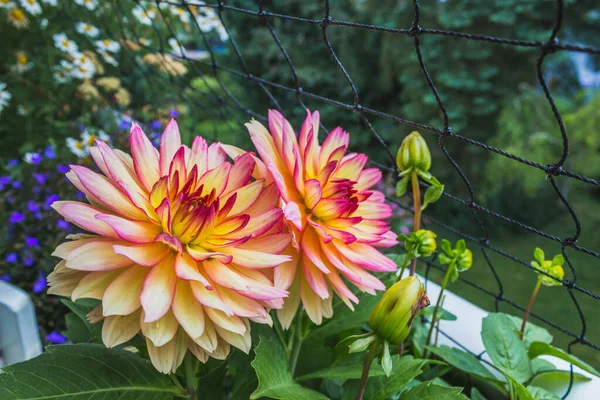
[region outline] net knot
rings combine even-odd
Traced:
[[[546,171],[548,175],[557,176],[561,174],[563,170],[562,171],[562,166],[557,164],[550,164],[546,167]]]
[[[410,37],[418,37],[422,34],[423,30],[421,26],[417,24],[418,25],[415,25],[410,28],[408,33]]]
[[[296,90],[296,95],[300,95],[303,94],[303,88],[301,87],[297,87]]]
[[[480,242],[481,245],[485,246],[489,245],[489,239],[484,237],[485,238],[480,238],[479,242]]]
[[[450,136],[452,135],[452,131],[451,127],[447,127],[442,131],[440,133],[441,136],[446,137]]]
[[[325,28],[331,24],[333,19],[332,18],[331,16],[328,16],[322,19],[324,20],[321,21],[321,25],[324,29]]]
[[[568,237],[563,240],[564,246],[572,246],[577,243],[577,239],[573,237]]]
[[[469,200],[466,204],[468,208],[476,208],[477,205],[476,204],[474,200]]]
[[[570,280],[566,280],[562,281],[563,286],[569,289],[572,289],[574,286],[574,282]]]
[[[541,47],[544,53],[553,53],[557,51],[558,49],[559,39],[555,37],[553,37],[553,38],[544,43],[543,43]]]
[[[247,74],[247,79],[251,80],[255,80],[253,79],[255,78],[253,74]]]
[[[353,112],[357,113],[361,113],[363,108],[362,107],[360,104],[356,104],[353,108]]]

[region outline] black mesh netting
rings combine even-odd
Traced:
[[[599,48],[559,41],[565,13],[565,1],[542,1],[546,15],[555,15],[547,21],[548,32],[545,40],[522,40],[427,28],[421,25],[422,17],[418,0],[413,1],[411,25],[402,27],[379,26],[336,19],[336,14],[347,15],[326,1],[315,2],[321,11],[319,17],[314,17],[315,4],[311,5],[311,14],[285,15],[275,12],[277,4],[247,1],[208,4],[198,1],[156,1],[154,18],[149,26],[154,31],[149,43],[140,37],[140,24],[123,22],[116,31],[107,25],[103,27],[116,40],[134,42],[145,51],[169,56],[182,62],[188,70],[187,77],[162,73],[141,60],[140,53],[124,49],[120,55],[136,64],[153,82],[157,97],[162,92],[177,95],[187,104],[194,119],[218,121],[214,126],[215,137],[245,138],[246,133],[241,124],[252,117],[265,122],[266,110],[244,102],[235,88],[258,92],[269,106],[288,114],[294,111],[298,116],[304,108],[336,107],[338,113],[353,115],[372,136],[381,151],[368,156],[387,162],[372,162],[395,177],[397,173],[394,154],[404,135],[399,131],[393,139],[376,131],[374,120],[388,120],[391,127],[407,126],[419,129],[431,144],[434,136],[449,165],[442,158],[434,161],[434,168],[451,168],[460,178],[462,188],[448,185],[440,203],[454,203],[452,210],[469,214],[473,222],[469,233],[453,224],[454,214],[424,215],[424,223],[436,230],[442,230],[464,239],[474,251],[477,269],[488,270],[484,278],[472,279],[469,272],[460,277],[460,284],[467,290],[480,292],[493,301],[493,308],[519,315],[526,309],[507,294],[512,279],[521,279],[505,273],[504,269],[518,267],[533,286],[535,274],[525,254],[519,257],[494,245],[489,233],[490,227],[509,225],[521,241],[536,236],[559,245],[566,262],[562,288],[548,289],[564,293],[563,309],[572,316],[568,325],[544,317],[544,305],[540,302],[532,314],[533,321],[551,328],[562,337],[569,350],[597,363],[600,347],[585,335],[598,327],[598,312],[583,312],[595,309],[600,296],[587,288],[586,281],[578,278],[578,272],[593,270],[600,255],[599,251],[580,245],[580,218],[567,198],[561,180],[575,180],[594,189],[600,181],[577,173],[566,168],[569,157],[569,135],[550,89],[543,65],[548,55],[562,52],[600,55]],[[515,68],[535,71],[539,85],[555,119],[557,136],[562,144],[562,155],[548,166],[516,155],[469,137],[469,126],[453,131],[452,98],[445,101],[436,87],[436,76],[427,71],[427,38],[432,37],[447,37],[449,50],[445,62],[452,63],[451,48],[476,41],[483,42],[494,51],[510,46],[538,53],[536,65],[519,64]],[[371,32],[399,37],[398,46],[403,46],[406,53],[413,51],[429,91],[421,94],[434,97],[433,106],[439,109],[439,127],[419,122],[419,114],[398,116],[369,107],[362,101],[361,92],[336,51],[336,44],[330,32],[340,27],[352,33],[357,41]],[[482,205],[478,200],[477,185],[471,182],[465,168],[456,161],[456,154],[472,146],[483,152],[492,152],[494,157],[504,157],[525,167],[539,170],[556,197],[561,212],[570,214],[572,225],[564,226],[560,234],[551,234]],[[301,59],[304,50],[318,46],[329,59],[329,69],[314,72],[333,75],[335,79],[344,80],[353,101],[347,102],[321,94],[327,91],[317,88],[305,89],[292,53],[304,66],[312,60]],[[238,44],[243,36],[259,32],[277,45],[279,59],[289,67],[289,79],[285,82],[270,79],[270,73],[248,63],[244,56],[246,48]],[[204,58],[192,57],[186,50],[176,54],[164,33],[166,28],[172,38],[177,37],[167,15],[166,4],[183,8],[190,16],[189,22],[196,40],[207,53]],[[278,33],[277,24],[294,25],[311,26],[321,39],[299,45],[291,52]],[[197,7],[209,7],[222,23],[222,43],[218,44],[197,24]],[[131,1],[112,1],[113,18],[132,22]],[[590,256],[587,265],[573,265],[568,256],[578,251]],[[410,198],[389,198],[410,212]],[[434,261],[427,264],[425,275],[445,268]],[[190,85],[189,75],[199,78],[204,84]],[[363,85],[369,85],[369,76],[359,76]],[[251,19],[252,25],[240,26],[235,23]],[[323,124],[332,123],[326,114],[322,114]],[[557,211],[548,210],[547,218],[552,219]],[[228,50],[226,59],[222,55],[223,42]],[[148,3],[134,3],[138,7],[150,7]],[[449,338],[459,345],[461,338]]]

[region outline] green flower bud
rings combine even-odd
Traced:
[[[436,239],[437,235],[433,231],[421,229],[419,231],[413,232],[408,236],[401,234],[399,237],[404,243],[406,250],[414,255],[421,257],[428,257],[437,249]]]
[[[395,346],[404,341],[409,334],[413,320],[421,309],[429,305],[429,300],[425,292],[423,284],[416,276],[409,276],[396,283],[388,289],[373,310],[370,316],[369,325],[380,339],[384,340]]]
[[[403,141],[398,151],[396,160],[398,168],[403,171],[413,168],[416,170],[427,171],[431,168],[431,155],[426,142],[421,135],[416,131],[412,131]]]
[[[457,241],[455,249],[452,249],[449,241],[445,239],[441,241],[441,248],[445,254],[440,254],[439,259],[441,264],[450,264],[454,262],[456,266],[457,272],[463,272],[471,268],[473,259],[471,250],[467,248],[464,240]]]
[[[536,248],[534,252],[534,258],[537,260],[531,262],[531,266],[538,270],[543,271],[552,276],[551,277],[544,274],[537,272],[544,286],[560,286],[561,284],[560,280],[564,279],[564,272],[563,265],[565,261],[563,256],[559,254],[554,256],[552,260],[545,260],[545,255],[542,249]]]

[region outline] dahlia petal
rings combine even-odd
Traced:
[[[303,222],[303,217],[300,208],[296,202],[291,201],[286,203],[283,209],[285,219],[291,222],[300,230],[302,230],[304,225]]]
[[[261,302],[244,296],[233,290],[222,287],[220,287],[219,290],[223,300],[235,316],[242,317],[264,319],[268,317],[268,314]]]
[[[210,290],[203,284],[199,282],[193,281],[189,281],[192,292],[195,298],[204,306],[205,306],[205,310],[211,309],[215,309],[220,310],[229,315],[233,315],[233,313],[228,305],[226,305],[221,296],[218,289],[211,283]]]
[[[99,148],[94,146],[95,147],[90,147],[89,151],[94,161],[102,173],[107,177],[111,176],[110,175],[109,171],[100,151]]]
[[[284,263],[275,268],[274,273],[274,285],[279,288],[286,289],[290,288],[293,282],[296,275],[297,268],[300,258],[299,253],[290,247],[290,249],[286,250],[286,254],[292,254],[292,260]]]
[[[199,270],[198,263],[189,255],[185,253],[177,254],[175,261],[175,271],[178,278],[185,280],[196,281],[201,283],[205,285],[209,290],[213,288],[210,283],[207,279]]]
[[[305,182],[305,203],[306,207],[312,210],[321,199],[322,195],[322,191],[320,182],[316,179],[311,179]]]
[[[226,196],[230,193],[239,189],[250,183],[250,179],[254,170],[256,163],[252,154],[250,153],[245,153],[235,158],[231,169],[230,176],[224,195]]]
[[[233,346],[239,349],[248,355],[251,347],[251,338],[250,331],[249,327],[243,334],[237,334],[222,328],[216,324],[215,328],[221,338]]]
[[[148,244],[143,244],[131,246],[117,245],[113,245],[113,249],[115,253],[126,257],[136,264],[147,267],[152,267],[156,265],[166,257],[170,250],[168,247],[161,243],[146,243]]]
[[[210,170],[200,177],[198,183],[198,187],[203,186],[202,195],[206,195],[210,194],[213,189],[215,192],[215,196],[217,197],[221,196],[227,185],[230,174],[231,164],[227,163],[222,163],[221,165]]]
[[[187,348],[187,338],[183,330],[179,330],[173,339],[163,346],[157,347],[148,339],[146,339],[148,354],[153,365],[158,371],[165,374],[174,373],[183,361]]]
[[[177,237],[171,236],[170,234],[164,233],[160,233],[160,234],[156,236],[155,241],[159,243],[162,243],[166,245],[180,254],[183,250],[183,246]]]
[[[267,166],[270,163],[276,166],[275,169],[283,170],[283,162],[278,155],[279,153],[276,148],[273,139],[273,137],[262,124],[255,120],[252,120],[245,125],[249,132],[251,139],[262,159]]]
[[[159,218],[161,222],[161,226],[164,232],[171,234],[172,232],[172,221],[171,206],[169,200],[165,198],[156,209],[156,213]]]
[[[74,289],[71,295],[72,300],[75,301],[81,298],[85,298],[102,299],[105,291],[112,282],[122,271],[120,270],[116,270],[112,271],[104,271],[92,272],[86,275],[78,284]]]
[[[215,325],[215,329],[218,326],[229,331],[240,334],[243,334],[247,329],[242,319],[234,315],[229,316],[225,313],[217,309],[210,308],[206,307],[205,310],[206,314]]]
[[[64,259],[67,259],[70,252],[87,243],[97,241],[106,240],[108,239],[100,236],[96,236],[90,238],[74,240],[69,241],[61,243],[54,251],[51,255],[57,257]]]
[[[320,168],[323,168],[328,162],[332,161],[331,156],[333,152],[340,148],[347,148],[349,144],[349,134],[340,127],[334,128],[325,139],[321,147],[320,158]]]
[[[325,273],[329,273],[330,272],[323,262],[321,258],[321,253],[320,249],[321,247],[318,235],[316,233],[313,229],[306,229],[302,238],[301,244],[303,252],[314,265],[320,270]]]
[[[159,153],[154,147],[141,128],[137,124],[133,123],[130,133],[130,146],[133,159],[134,169],[136,174],[147,191],[150,191],[160,177]]]
[[[200,362],[205,363],[208,361],[209,357],[209,353],[202,348],[202,347],[197,344],[189,337],[188,336],[187,347],[188,349]]]
[[[373,244],[372,246],[377,247],[382,247],[386,248],[388,247],[392,247],[398,244],[399,243],[397,239],[397,234],[390,230],[381,236],[384,238],[378,242]]]
[[[211,353],[211,357],[216,359],[219,360],[225,360],[228,356],[230,352],[230,344],[227,342],[223,340],[219,340],[217,348]]]
[[[247,209],[243,211],[254,218],[254,217],[259,216],[268,212],[272,210],[277,207],[280,200],[280,195],[276,184],[272,182],[265,187],[259,195],[255,202]]]
[[[360,277],[347,267],[348,261],[339,255],[334,246],[330,245],[322,245],[321,248],[326,257],[328,261],[340,271],[349,279],[353,282],[360,282]]]
[[[150,322],[145,322],[146,314],[142,311],[139,322],[142,333],[148,339],[157,347],[164,345],[172,339],[175,335],[179,326],[178,322],[173,313],[170,310],[156,321]]]
[[[333,241],[334,245],[339,252],[350,261],[370,270],[390,272],[395,271],[397,268],[396,262],[383,255],[370,245],[356,242],[348,245],[346,245]]]
[[[328,285],[322,272],[307,258],[302,258],[301,262],[303,271],[305,276],[306,280],[314,292],[320,297],[324,299],[330,296],[329,289]]]
[[[88,231],[93,232],[106,237],[118,238],[118,236],[109,225],[95,218],[96,215],[104,212],[104,211],[86,204],[72,201],[56,201],[50,206],[53,208],[68,221]]]
[[[323,299],[313,291],[311,287],[308,283],[305,277],[301,273],[299,282],[300,284],[300,296],[302,300],[302,303],[309,317],[316,325],[320,325],[322,323],[324,314]]]
[[[82,183],[74,172],[71,170],[65,174],[66,178],[80,191],[85,194],[86,199],[88,200],[91,205],[100,208],[104,208],[105,206],[99,202],[97,198],[89,192],[85,186]]]
[[[286,330],[290,327],[299,307],[301,299],[300,295],[299,280],[296,280],[290,288],[290,292],[289,296],[284,303],[282,308],[277,310],[277,315],[278,319],[284,330]]]
[[[287,233],[279,233],[275,234],[272,234],[250,239],[250,240],[243,244],[238,247],[248,250],[262,251],[266,253],[275,254],[279,254],[290,244],[291,240],[291,235]]]
[[[144,212],[148,219],[153,220],[151,221],[159,222],[159,219],[152,205],[146,195],[144,195],[124,182],[120,181],[116,183],[120,184],[119,185],[127,195],[133,204]]]
[[[250,216],[245,214],[244,214],[229,218],[223,221],[214,227],[212,234],[215,235],[230,235],[240,230],[246,226],[250,220]]]
[[[347,270],[351,270],[351,274],[346,273],[344,269],[339,271],[350,281],[360,288],[364,288],[378,290],[385,290],[386,288],[384,284],[378,279],[363,269],[351,263],[347,263]]]
[[[105,240],[101,241],[92,241],[81,246],[69,253],[66,262],[66,266],[72,269],[84,271],[106,271],[124,267],[132,264],[129,259],[120,255],[114,253],[113,249],[113,245],[118,244],[124,244],[120,241],[112,241]]]
[[[162,227],[151,223],[139,221],[133,221],[116,216],[105,214],[97,214],[96,219],[104,222],[111,226],[121,239],[134,243],[140,244],[153,242],[155,237],[162,232]]]
[[[218,167],[226,161],[226,154],[222,147],[221,143],[212,143],[208,148],[208,163],[207,168],[210,170]]]
[[[113,149],[111,149],[108,145],[101,141],[97,140],[96,144],[106,164],[109,174],[108,176],[115,182],[121,185],[126,190],[131,199],[131,193],[144,193],[144,188],[143,190],[135,175],[118,156]]]
[[[347,212],[350,206],[350,200],[343,198],[322,198],[316,205],[313,209],[313,214],[320,219],[327,221],[331,219],[340,217]]]
[[[292,127],[286,119],[282,116],[283,122],[281,150],[281,155],[282,153],[284,163],[287,167],[288,172],[294,171],[296,167],[301,165],[298,161],[298,157],[300,153],[296,137]],[[301,174],[302,170],[297,172]]]
[[[195,260],[199,262],[207,260],[209,258],[214,257],[218,258],[223,262],[227,264],[231,262],[234,256],[224,253],[226,252],[217,252],[209,251],[201,247],[188,245],[187,250],[188,254]]]
[[[161,137],[160,146],[160,177],[168,175],[171,162],[175,154],[181,145],[181,139],[178,126],[175,120],[171,119],[165,128]]]
[[[223,247],[221,252],[233,256],[232,262],[239,265],[249,268],[269,268],[277,266],[284,262],[291,260],[291,256],[269,254],[259,251],[247,250],[229,247]]]
[[[140,325],[139,321],[140,317],[140,310],[133,313],[123,316],[118,315],[106,317],[102,327],[102,340],[105,346],[109,348],[115,347],[128,341],[134,337],[140,330]]]
[[[170,308],[174,297],[177,278],[174,268],[174,262],[172,257],[167,257],[149,271],[144,281],[142,292],[140,296],[141,305],[145,313],[145,322],[149,322],[156,321],[166,314]]]
[[[141,220],[146,219],[145,214],[130,201],[129,197],[125,194],[105,177],[92,171],[87,168],[75,165],[71,165],[70,167],[86,190],[93,198],[97,202],[117,213],[121,214],[133,219]]]
[[[315,230],[319,236],[325,244],[329,243],[333,240],[333,236],[330,234],[328,229],[327,229],[319,223],[313,221],[312,216],[309,216],[306,220]]]
[[[199,175],[203,174],[207,171],[208,167],[208,147],[207,143],[205,139],[199,136],[194,138],[190,155],[187,166],[187,170],[192,170],[194,166],[197,166],[197,170]]]
[[[65,265],[66,265],[65,261],[62,261],[55,266],[55,270],[46,277],[49,288],[47,292],[49,294],[70,297],[73,291],[79,283],[88,273],[68,269]]]
[[[359,300],[356,296],[346,285],[336,270],[332,267],[331,273],[327,275],[327,278],[338,295],[348,306],[349,308],[353,309],[352,304],[347,300],[350,300],[356,304],[358,304]]]
[[[175,296],[172,306],[172,311],[175,317],[181,326],[191,338],[196,338],[202,336],[204,332],[205,326],[203,307],[201,305],[196,299],[193,294],[189,283],[178,279]]]
[[[355,181],[359,178],[360,174],[369,158],[363,154],[352,153],[343,158],[335,174],[335,179],[349,179]]]
[[[228,200],[230,196],[236,195],[235,202],[229,211],[229,215],[236,215],[246,211],[249,208],[256,202],[260,195],[263,189],[264,180],[260,179],[253,182],[236,190],[229,195],[223,196],[224,201]],[[229,175],[232,177],[235,175],[231,174]]]
[[[144,279],[149,271],[145,268],[135,265],[128,268],[111,283],[104,293],[102,300],[103,316],[118,315],[127,315],[139,309],[140,305],[140,296]]]
[[[288,185],[287,182],[293,183],[285,179],[280,170],[272,163],[267,163],[266,165],[273,178],[274,182],[276,183],[282,198],[287,202],[293,201],[300,202],[298,191],[292,184]]]
[[[388,204],[384,203],[378,203],[367,201],[363,201],[358,204],[358,209],[353,213],[362,217],[366,219],[373,219],[377,220],[382,219],[386,219],[392,216],[392,209]]]
[[[167,198],[168,194],[168,177],[162,177],[156,182],[151,190],[149,200],[150,198],[150,205],[155,208],[159,207]]]
[[[181,146],[177,151],[174,156],[170,164],[168,173],[170,181],[176,181],[178,190],[183,188],[187,181],[187,170],[186,165],[187,163],[185,158],[186,150],[186,146]]]
[[[382,173],[380,169],[376,168],[369,168],[362,170],[356,183],[353,188],[359,192],[362,192],[367,190],[375,185],[381,181],[382,177]]]
[[[242,229],[236,232],[236,237],[242,237],[247,236],[258,237],[264,234],[270,230],[276,223],[280,221],[283,214],[282,210],[278,208],[274,208],[261,215],[254,216],[249,220],[247,225]]]
[[[204,330],[203,334],[193,339],[193,341],[207,352],[212,353],[218,346],[219,339],[213,323],[209,318],[204,318],[205,323]]]

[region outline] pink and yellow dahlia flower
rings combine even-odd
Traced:
[[[174,372],[181,363],[188,348],[201,362],[211,357],[222,359],[227,356],[232,345],[246,352],[250,349],[250,320],[260,323],[272,323],[267,308],[280,308],[288,291],[273,285],[273,268],[291,259],[290,255],[279,255],[290,244],[291,236],[283,231],[284,226],[276,187],[250,178],[256,164],[251,154],[241,155],[232,163],[226,162],[226,155],[219,142],[208,146],[204,138],[196,137],[191,148],[182,145],[177,124],[171,120],[163,133],[159,150],[155,149],[140,127],[134,124],[130,134],[131,156],[98,140],[90,152],[102,174],[74,164],[67,176],[73,184],[87,196],[90,204],[71,201],[58,201],[52,205],[64,218],[92,234],[70,235],[72,240],[59,245],[53,254],[63,259],[48,278],[51,294],[69,296],[74,300],[81,298],[102,299],[102,304],[92,314],[104,319],[102,338],[108,348],[128,341],[140,331],[146,339],[149,355],[155,367],[163,373]]]
[[[270,110],[268,120],[270,133],[263,125],[254,120],[246,124],[253,142],[262,161],[257,160],[257,173],[267,181],[275,181],[282,198],[282,205],[289,230],[294,236],[293,243],[283,252],[293,256],[292,260],[275,268],[275,285],[282,289],[290,289],[290,294],[278,316],[283,326],[288,328],[301,302],[311,320],[317,324],[332,316],[332,295],[334,291],[351,309],[358,299],[345,283],[350,282],[361,291],[374,294],[376,290],[385,290],[385,285],[367,271],[396,271],[396,263],[382,254],[378,249],[397,245],[396,236],[384,220],[392,215],[391,207],[386,204],[383,193],[370,189],[382,179],[381,170],[374,168],[363,169],[367,161],[367,155],[347,152],[350,135],[339,127],[330,132],[321,146],[318,141],[319,112],[309,112],[297,138],[289,123],[280,112]],[[230,155],[240,155],[241,151],[230,146],[223,146]]]

